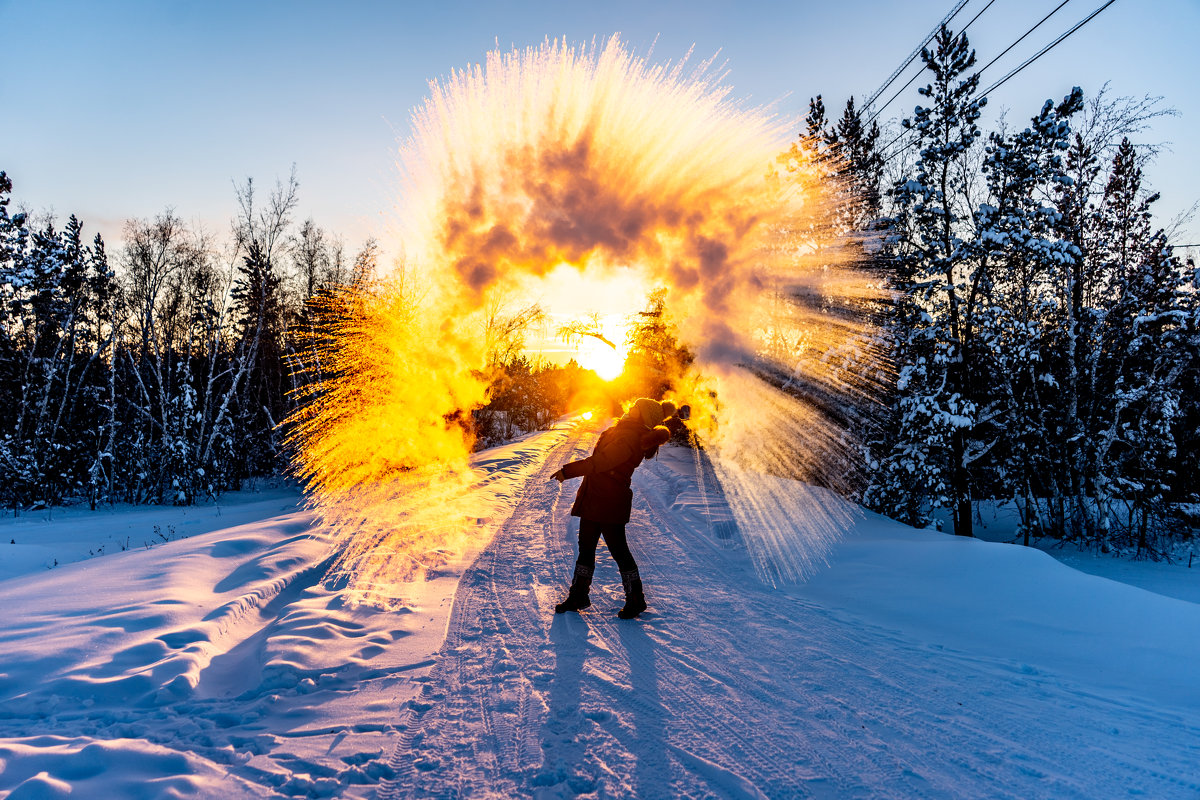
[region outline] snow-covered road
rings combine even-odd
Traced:
[[[378,797],[790,798],[825,797],[1197,798],[1200,794],[1200,605],[1077,572],[1035,550],[916,531],[862,512],[829,554],[829,566],[803,584],[775,587],[761,580],[762,553],[723,523],[730,511],[712,490],[700,491],[693,452],[671,447],[637,471],[630,540],[645,580],[651,609],[636,622],[615,619],[623,598],[617,569],[602,548],[589,611],[553,615],[573,567],[576,521],[567,515],[576,486],[549,479],[560,463],[588,452],[596,431],[564,425],[478,457],[491,520],[474,553],[436,579],[415,586],[403,613],[346,607],[337,588],[321,584],[330,546],[292,498],[279,498],[269,519],[0,581],[0,797]]]
[[[619,574],[602,550],[591,609],[581,614],[553,615],[574,559],[569,507],[575,486],[547,480],[563,460],[584,454],[590,439],[572,439],[555,449],[514,513],[460,583],[445,645],[419,697],[410,702],[391,762],[398,776],[380,788],[380,797],[633,797],[642,798],[939,797],[1088,798],[1137,794],[1156,797],[1193,796],[1200,790],[1196,768],[1197,722],[1147,704],[1116,702],[1027,665],[944,649],[831,609],[796,590],[776,590],[759,582],[745,548],[721,548],[670,510],[673,476],[669,467],[655,463],[638,472],[630,538],[651,598],[651,609],[638,624],[615,619],[622,597]],[[1180,734],[1176,745],[1161,741],[1167,730]]]

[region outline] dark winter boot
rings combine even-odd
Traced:
[[[566,599],[555,606],[555,613],[560,614],[569,611],[578,611],[590,607],[589,591],[594,569],[577,563],[574,572],[573,581]]]
[[[619,619],[632,619],[640,615],[647,607],[643,591],[643,586],[637,568],[630,571],[621,573],[626,599],[625,605],[618,613]]]

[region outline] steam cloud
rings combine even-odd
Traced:
[[[411,138],[401,150],[403,193],[399,211],[404,251],[412,267],[368,291],[349,292],[335,302],[330,332],[322,349],[323,368],[334,375],[293,421],[297,463],[318,512],[343,541],[338,570],[362,586],[408,577],[449,557],[468,535],[478,535],[459,508],[432,523],[428,502],[415,501],[414,486],[449,498],[473,482],[467,461],[471,443],[456,419],[485,402],[486,386],[475,371],[484,361],[478,318],[489,296],[516,288],[567,264],[592,275],[627,266],[644,273],[648,285],[665,286],[683,339],[718,382],[731,366],[775,348],[786,355],[783,372],[803,371],[812,382],[837,382],[823,357],[862,334],[859,326],[793,303],[774,314],[763,302],[770,295],[870,294],[861,276],[831,264],[831,250],[819,248],[836,205],[833,188],[815,163],[783,161],[793,122],[734,102],[710,64],[654,64],[632,55],[615,36],[602,44],[574,47],[556,41],[518,51],[489,53],[487,61],[430,84],[430,96],[414,113]],[[741,409],[694,400],[700,421],[736,453],[731,427],[716,435],[717,418],[753,414],[765,426],[793,400],[780,394],[774,403]]]

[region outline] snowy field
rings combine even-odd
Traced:
[[[399,613],[349,607],[321,578],[330,563],[330,544],[290,489],[226,496],[220,505],[187,509],[57,510],[0,522],[0,798],[316,797],[759,798],[1198,798],[1200,787],[1200,570],[1168,565],[1075,569],[1039,550],[919,531],[850,508],[853,523],[828,554],[828,565],[803,584],[774,587],[764,581],[759,536],[730,530],[729,510],[698,475],[691,451],[669,448],[637,473],[630,540],[646,583],[650,610],[638,621],[617,621],[622,595],[617,569],[602,550],[589,611],[554,616],[573,563],[574,520],[566,516],[577,484],[548,480],[562,462],[587,453],[596,432],[564,426],[478,455],[489,511],[474,550],[437,578],[415,585]],[[794,520],[812,513],[811,494],[798,487]],[[771,537],[803,536],[801,524]]]

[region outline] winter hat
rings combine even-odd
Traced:
[[[668,400],[661,402],[661,406],[664,420],[674,415],[676,411],[676,407],[674,403]]]
[[[662,406],[659,402],[652,399],[643,397],[636,400],[633,406],[638,410],[643,425],[648,428],[653,428],[661,424],[664,418],[664,411]]]

